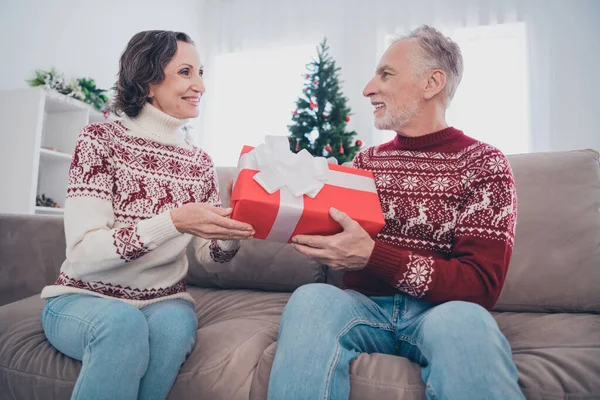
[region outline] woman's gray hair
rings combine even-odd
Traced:
[[[437,68],[446,72],[446,91],[449,103],[455,95],[458,86],[462,78],[463,70],[463,60],[460,48],[453,40],[448,37],[444,36],[441,32],[434,28],[426,25],[422,25],[411,32],[407,35],[395,40],[395,42],[405,39],[414,39],[418,42],[422,52],[417,57],[416,61],[419,65],[419,75],[429,70]]]

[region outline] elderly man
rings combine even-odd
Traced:
[[[334,269],[346,271],[343,290],[330,285],[314,284],[301,287],[292,296],[282,316],[277,349],[270,379],[268,396],[269,400],[316,399],[348,399],[350,395],[349,365],[361,353],[383,353],[405,357],[420,365],[428,399],[523,399],[510,347],[487,308],[491,309],[498,298],[504,283],[513,247],[516,215],[516,193],[511,169],[505,157],[498,149],[469,137],[446,123],[445,112],[461,80],[463,64],[459,46],[434,28],[422,26],[390,46],[382,57],[374,76],[362,92],[374,106],[376,128],[397,131],[396,137],[388,143],[362,151],[353,161],[354,167],[373,171],[387,224],[374,240],[354,221],[340,211],[332,209],[331,215],[344,229],[342,233],[330,237],[300,236],[293,238],[294,247],[300,252]]]

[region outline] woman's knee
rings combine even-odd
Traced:
[[[188,345],[194,345],[196,333],[198,326],[198,320],[192,304],[184,300],[170,300],[162,304],[158,304],[156,309],[151,313],[146,316],[148,324],[150,337],[151,341],[159,341],[167,346],[172,345],[177,348]]]
[[[137,352],[148,352],[148,336],[149,334],[147,321],[139,309],[131,305],[118,300],[108,300],[110,303],[105,311],[102,321],[96,326],[96,332],[95,336],[96,340],[102,339],[119,347],[123,346]]]

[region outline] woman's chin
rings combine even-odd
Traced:
[[[199,110],[196,108],[192,110],[177,110],[177,112],[170,114],[172,116],[179,119],[190,119],[197,118],[199,114]]]

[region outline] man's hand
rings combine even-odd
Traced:
[[[298,235],[292,238],[292,243],[295,249],[301,253],[317,261],[330,267],[335,270],[358,270],[365,267],[370,257],[374,247],[375,242],[363,228],[346,214],[331,207],[330,212],[331,217],[343,227],[343,232],[330,236],[304,235]]]

